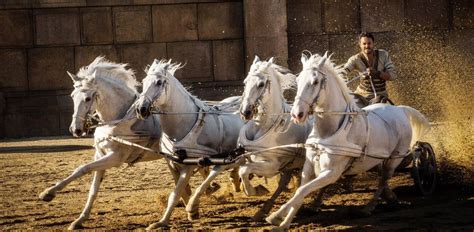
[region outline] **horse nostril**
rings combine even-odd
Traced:
[[[76,129],[75,131],[74,129],[74,134],[78,135],[79,137],[82,133],[82,130],[80,129]]]
[[[249,117],[251,115],[251,111],[250,110],[246,110],[245,112],[244,110],[244,116]]]
[[[145,107],[140,107],[139,112],[142,116],[146,115],[147,108]]]
[[[299,112],[297,116],[297,118],[301,118],[305,115],[304,114],[303,112]]]

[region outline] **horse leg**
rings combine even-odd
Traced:
[[[71,224],[68,228],[68,230],[74,230],[82,228],[82,223],[89,218],[90,213],[94,202],[98,194],[99,189],[105,173],[105,169],[100,171],[95,171],[93,179],[91,185],[88,197],[88,199],[84,208],[80,216],[73,222]]]
[[[241,182],[240,183],[241,179],[239,177],[239,169],[240,168],[236,167],[235,168],[234,167],[230,173],[230,178],[229,176],[231,183],[232,181],[233,187],[235,192],[240,192],[241,190],[240,186]]]
[[[217,165],[212,169],[210,173],[200,186],[196,189],[194,194],[192,195],[188,204],[186,207],[186,210],[188,214],[188,220],[192,221],[198,219],[199,217],[199,209],[200,197],[206,190],[210,185],[212,181],[213,180],[223,171],[234,167],[239,164],[232,164],[230,165]]]
[[[206,195],[210,195],[220,189],[220,185],[219,184],[214,182],[210,184],[210,188],[207,188],[206,192],[205,193]],[[199,173],[200,173],[204,180],[209,176],[210,172],[210,171],[209,167],[198,168]]]
[[[121,165],[124,161],[124,157],[121,157],[122,153],[111,152],[105,156],[101,157],[100,154],[96,150],[96,157],[100,157],[99,159],[84,165],[79,166],[71,175],[61,181],[57,183],[53,186],[43,191],[39,196],[40,199],[48,202],[54,199],[56,192],[61,190],[71,182],[76,179],[92,171],[96,171],[109,169],[109,168]]]
[[[293,218],[303,203],[304,198],[309,194],[324,187],[328,185],[336,182],[340,177],[345,169],[346,166],[350,159],[349,157],[341,156],[333,156],[329,157],[326,154],[324,162],[317,163],[319,162],[314,163],[315,167],[317,165],[321,166],[322,170],[316,178],[301,186],[297,189],[295,195],[285,204],[276,212],[275,212],[265,219],[266,221],[276,226],[276,229],[288,229]]]
[[[253,219],[256,221],[262,221],[264,217],[268,214],[274,204],[275,201],[280,194],[285,190],[287,185],[290,181],[292,177],[292,170],[285,170],[279,181],[278,186],[274,193],[273,194],[270,199],[267,200],[259,211],[254,215]]]
[[[189,184],[189,180],[196,166],[183,166],[183,167],[180,172],[179,180],[177,182],[174,190],[169,195],[167,207],[164,214],[160,220],[159,222],[153,223],[147,227],[147,230],[150,230],[162,227],[167,227],[169,224],[169,220],[173,211],[181,196],[187,184],[188,185]]]
[[[388,180],[392,177],[396,167],[398,166],[402,159],[389,159],[384,161],[381,176],[379,181],[378,188],[374,194],[373,198],[372,198],[362,211],[363,215],[370,215],[377,205],[380,197],[384,191],[387,191],[395,195],[389,188],[388,185]]]
[[[401,163],[403,159],[401,158],[399,159],[392,159],[387,161],[384,166],[383,172],[386,177],[387,181],[385,183],[384,189],[382,193],[382,198],[388,202],[386,203],[393,204],[398,204],[400,203],[396,195],[390,188],[388,184],[388,180],[392,177],[396,168]]]
[[[176,185],[180,177],[180,166],[173,163],[169,160],[166,160],[166,162],[172,175],[176,187]],[[191,188],[189,184],[187,184],[184,189],[181,198],[181,202],[183,205],[183,206],[187,205],[190,196],[192,192]]]
[[[244,165],[239,168],[239,175],[242,182],[243,187],[244,191],[247,196],[261,196],[270,192],[263,186],[259,184],[255,189],[250,182],[250,178],[251,174],[255,174],[263,176],[269,176],[272,174],[265,171],[273,171],[278,169],[269,162],[259,162],[257,163],[248,163]]]

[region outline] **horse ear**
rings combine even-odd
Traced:
[[[253,64],[258,63],[256,62],[260,62],[260,58],[256,55],[254,59]]]
[[[318,65],[318,69],[322,68],[322,67],[325,63],[327,59],[327,52],[322,58],[319,64]]]
[[[68,70],[67,73],[73,81],[74,82],[80,81],[80,78],[76,75],[72,73],[71,74]]]
[[[308,58],[303,52],[301,58],[301,63],[304,64],[307,62]]]
[[[274,63],[274,57],[272,57],[267,61],[270,63]]]

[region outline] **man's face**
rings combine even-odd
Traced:
[[[361,51],[365,54],[369,54],[373,52],[373,50],[374,44],[372,39],[367,37],[362,37],[359,42],[359,44]]]

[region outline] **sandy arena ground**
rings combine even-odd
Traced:
[[[51,203],[38,200],[38,194],[48,187],[68,175],[78,166],[92,160],[92,139],[74,139],[63,137],[61,138],[44,138],[0,141],[0,174],[1,178],[0,197],[0,230],[65,230],[74,219],[78,217],[86,200],[91,175],[89,174],[67,186]],[[474,196],[462,191],[460,187],[441,185],[433,196],[424,198],[417,195],[409,173],[398,173],[390,182],[400,199],[408,203],[396,207],[383,204],[379,205],[371,217],[357,217],[355,212],[368,202],[376,186],[376,175],[368,173],[356,179],[353,193],[343,193],[337,188],[326,198],[321,212],[315,212],[308,208],[302,208],[293,223],[291,229],[384,230],[458,230],[474,231]],[[107,172],[90,218],[84,225],[85,229],[116,230],[129,230],[144,229],[151,223],[159,220],[164,210],[166,199],[174,184],[163,159],[146,163],[139,163],[132,167],[123,166]],[[176,208],[171,219],[170,229],[192,229],[263,230],[271,229],[270,224],[263,222],[254,222],[251,217],[269,196],[261,197],[247,197],[242,192],[236,193],[231,190],[226,173],[217,179],[222,188],[212,195],[203,197],[200,210],[201,219],[193,222],[187,221],[184,207]],[[278,207],[291,197],[293,193],[284,193],[277,202]],[[199,176],[192,179],[193,187],[203,179]],[[269,188],[274,190],[276,181],[272,179],[268,181]]]

